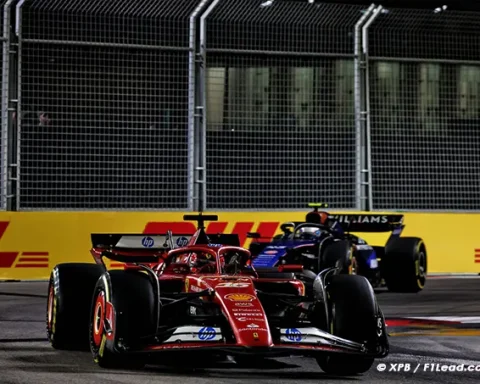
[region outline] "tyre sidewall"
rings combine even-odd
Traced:
[[[426,277],[428,270],[428,263],[426,247],[422,239],[410,237],[392,239],[387,245],[383,262],[383,274],[388,287],[392,291],[396,292],[415,293],[424,289],[426,282]],[[420,264],[423,264],[424,269],[422,274]]]
[[[91,304],[89,333],[90,337],[90,348],[94,359],[101,367],[114,368],[132,364],[138,366],[142,365],[125,350],[118,345],[126,345],[134,349],[140,345],[141,339],[156,332],[156,325],[154,319],[154,295],[152,286],[147,276],[139,272],[125,271],[111,271],[101,276],[97,283]],[[103,293],[105,300],[105,308],[103,308],[103,323],[105,324],[108,306],[112,310],[111,323],[111,331],[110,333],[103,327],[100,346],[96,343],[94,337],[95,331],[94,327],[97,299]]]
[[[102,273],[102,267],[93,264],[71,263],[57,265],[52,271],[49,279],[47,305],[46,306],[46,326],[47,336],[53,348],[62,349],[88,350],[88,322],[89,308],[95,282]],[[76,332],[71,332],[73,328]]]
[[[324,270],[328,268],[332,268],[336,267],[340,269],[340,273],[345,274],[349,274],[349,271],[353,256],[351,244],[348,240],[341,240],[339,241],[335,241],[327,244],[323,250],[321,250],[320,265],[319,271]]]
[[[333,277],[327,289],[329,298],[330,318],[329,332],[337,336],[353,341],[370,345],[376,344],[379,337],[377,331],[378,305],[371,285],[365,277],[357,275],[338,275]],[[322,355],[317,358],[318,365],[327,373],[342,375],[352,375],[368,371],[374,362],[374,358],[361,356],[337,354]]]

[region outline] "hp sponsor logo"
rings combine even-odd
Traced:
[[[142,240],[142,245],[147,248],[150,248],[154,246],[154,241],[152,237],[144,237]]]
[[[286,335],[287,337],[290,341],[299,342],[302,340],[302,336],[301,332],[297,329],[296,328],[286,329]]]
[[[188,240],[187,238],[182,236],[182,237],[177,238],[176,242],[177,246],[182,247],[186,246],[188,244]]]
[[[210,327],[204,327],[202,328],[201,328],[198,334],[199,339],[203,341],[208,341],[214,339],[216,335],[216,332],[214,328]]]

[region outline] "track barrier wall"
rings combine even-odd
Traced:
[[[183,214],[188,212],[161,213],[107,212],[0,212],[0,280],[40,280],[47,279],[52,268],[58,263],[73,262],[81,262],[94,263],[89,251],[91,247],[90,233],[143,233],[147,234],[164,233],[170,229],[175,233],[193,233],[196,223],[183,221]],[[406,227],[402,236],[415,236],[423,238],[426,244],[429,260],[429,273],[480,273],[480,263],[476,263],[476,254],[480,256],[480,237],[477,232],[480,227],[480,214],[405,213],[405,221]],[[287,221],[304,220],[304,212],[294,212],[237,212],[233,213],[211,212],[219,215],[219,221],[207,223],[207,233],[238,233],[243,246],[248,247],[250,240],[245,237],[248,231],[256,231],[265,236],[270,236],[280,232],[280,224]],[[386,242],[388,234],[359,234],[373,245],[382,245]],[[120,263],[106,265],[111,268],[120,268]]]

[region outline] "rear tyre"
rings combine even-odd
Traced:
[[[330,298],[331,317],[330,332],[335,335],[349,340],[361,343],[374,343],[377,338],[377,305],[372,287],[365,277],[356,275],[338,275],[332,277],[331,282],[327,288]],[[364,373],[370,369],[375,359],[368,357],[356,356],[337,354],[317,356],[317,361],[321,369],[327,374],[340,375],[352,375]]]
[[[423,290],[426,282],[427,268],[427,253],[425,244],[422,239],[413,237],[407,237],[403,238],[395,238],[389,241],[386,246],[385,253],[382,263],[382,271],[387,287],[391,292],[408,293],[417,293]]]
[[[110,271],[101,276],[95,287],[90,314],[90,347],[95,363],[104,368],[142,369],[146,364],[142,356],[131,354],[145,342],[147,337],[155,334],[156,329],[154,309],[155,305],[155,296],[153,288],[148,276],[140,272],[134,271]]]
[[[89,324],[90,306],[96,282],[103,272],[104,268],[96,264],[78,263],[66,263],[55,266],[51,273],[48,288],[48,296],[46,312],[46,324],[47,336],[53,348],[61,350],[88,350],[89,342],[88,334]]]

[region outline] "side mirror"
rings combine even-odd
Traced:
[[[292,233],[292,229],[296,227],[295,226],[293,223],[285,223],[281,225],[280,228],[284,233]]]

